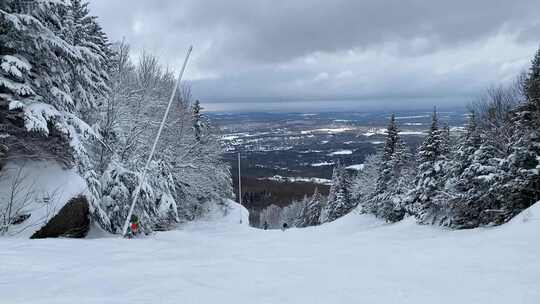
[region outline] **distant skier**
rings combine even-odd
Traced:
[[[287,223],[283,223],[282,227],[282,231],[286,231],[284,230],[288,229],[288,224]]]
[[[139,230],[139,220],[137,216],[133,214],[131,217],[130,222],[129,237],[132,237],[138,234]]]
[[[268,222],[266,220],[263,225],[263,229],[266,230],[269,228]]]

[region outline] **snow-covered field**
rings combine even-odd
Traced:
[[[258,178],[258,180],[269,180],[278,182],[283,183],[309,183],[327,185],[331,185],[332,181],[328,179],[312,177],[290,177],[278,175],[271,176],[273,177]]]
[[[450,231],[435,227],[420,226],[409,220],[388,226],[370,217],[353,213],[333,223],[313,228],[266,231],[251,228],[246,225],[246,212],[237,207],[222,218],[215,213],[211,218],[184,226],[181,230],[160,233],[141,239],[127,240],[114,237],[78,240],[58,239],[34,240],[0,239],[0,303],[200,303],[416,303],[540,303],[540,203],[502,227],[462,231]],[[239,224],[242,211],[244,219],[243,224]]]
[[[363,170],[365,166],[364,164],[356,164],[348,166],[345,168],[348,169],[359,171]]]
[[[342,155],[349,155],[353,153],[353,151],[351,150],[338,150],[340,151],[335,151],[328,154],[329,156]]]

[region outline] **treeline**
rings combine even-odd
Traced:
[[[127,215],[133,194],[140,181],[140,170],[144,165],[175,82],[173,70],[163,66],[155,56],[145,52],[134,61],[127,42],[110,43],[95,17],[90,14],[87,2],[79,0],[64,1],[43,0],[30,3],[12,0],[0,1],[0,104],[3,132],[0,159],[2,163],[13,160],[40,159],[53,159],[69,166],[75,166],[87,182],[91,216],[103,229],[118,234]],[[200,103],[193,100],[188,86],[183,86],[175,100],[146,181],[141,188],[141,193],[135,210],[146,233],[156,229],[165,229],[178,222],[191,220],[205,212],[209,204],[222,201],[233,196],[229,168],[220,158],[222,150],[214,129],[202,113]],[[4,224],[9,226],[12,220],[8,218]]]
[[[369,165],[377,169],[370,172],[362,172],[356,180],[356,201],[363,212],[371,213],[390,222],[400,221],[406,215],[415,216],[419,223],[440,225],[459,229],[490,225],[498,225],[506,222],[523,210],[540,200],[540,50],[536,53],[528,73],[521,76],[510,86],[490,89],[480,100],[472,104],[464,133],[452,137],[447,125],[442,126],[435,111],[429,132],[413,159],[401,141],[394,118],[390,120],[384,149]],[[369,180],[377,182],[370,185]]]
[[[450,132],[448,125],[442,124],[436,111],[433,112],[430,130],[414,155],[402,140],[394,115],[391,115],[383,148],[377,153],[366,158],[364,169],[353,177],[339,164],[334,170],[332,187],[327,199],[317,198],[294,203],[288,210],[272,207],[262,212],[261,219],[273,223],[277,220],[298,226],[315,225],[332,221],[354,210],[374,215],[389,222],[397,222],[408,216],[414,216],[419,223],[439,225],[460,229],[503,224],[523,210],[540,200],[540,49],[536,54],[527,73],[522,75],[510,86],[491,89],[476,102],[471,105],[465,128],[462,132]]]

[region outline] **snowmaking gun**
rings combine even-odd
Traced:
[[[135,189],[131,205],[123,227],[122,234],[125,238],[128,234],[128,230],[130,227],[130,220],[132,217],[134,209],[140,194],[141,188],[145,181],[147,173],[148,168],[152,160],[158,142],[164,127],[169,112],[177,91],[178,86],[179,86],[188,62],[193,46],[190,46],[188,50],[184,61],[181,69],[172,91],[168,104],[156,136],[153,143],[151,150],[144,167],[142,173],[139,184]]]

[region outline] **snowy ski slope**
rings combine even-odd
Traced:
[[[215,212],[209,218],[184,226],[181,230],[159,233],[142,239],[128,240],[113,237],[78,240],[60,239],[34,240],[0,239],[0,303],[131,303],[251,303],[440,303],[540,303],[540,203],[529,209],[504,226],[463,231],[452,231],[434,227],[417,225],[411,219],[392,225],[386,225],[371,217],[353,213],[331,224],[303,229],[291,229],[285,232],[256,230],[246,225],[247,212],[237,206],[224,217]],[[240,213],[245,220],[240,224]]]

